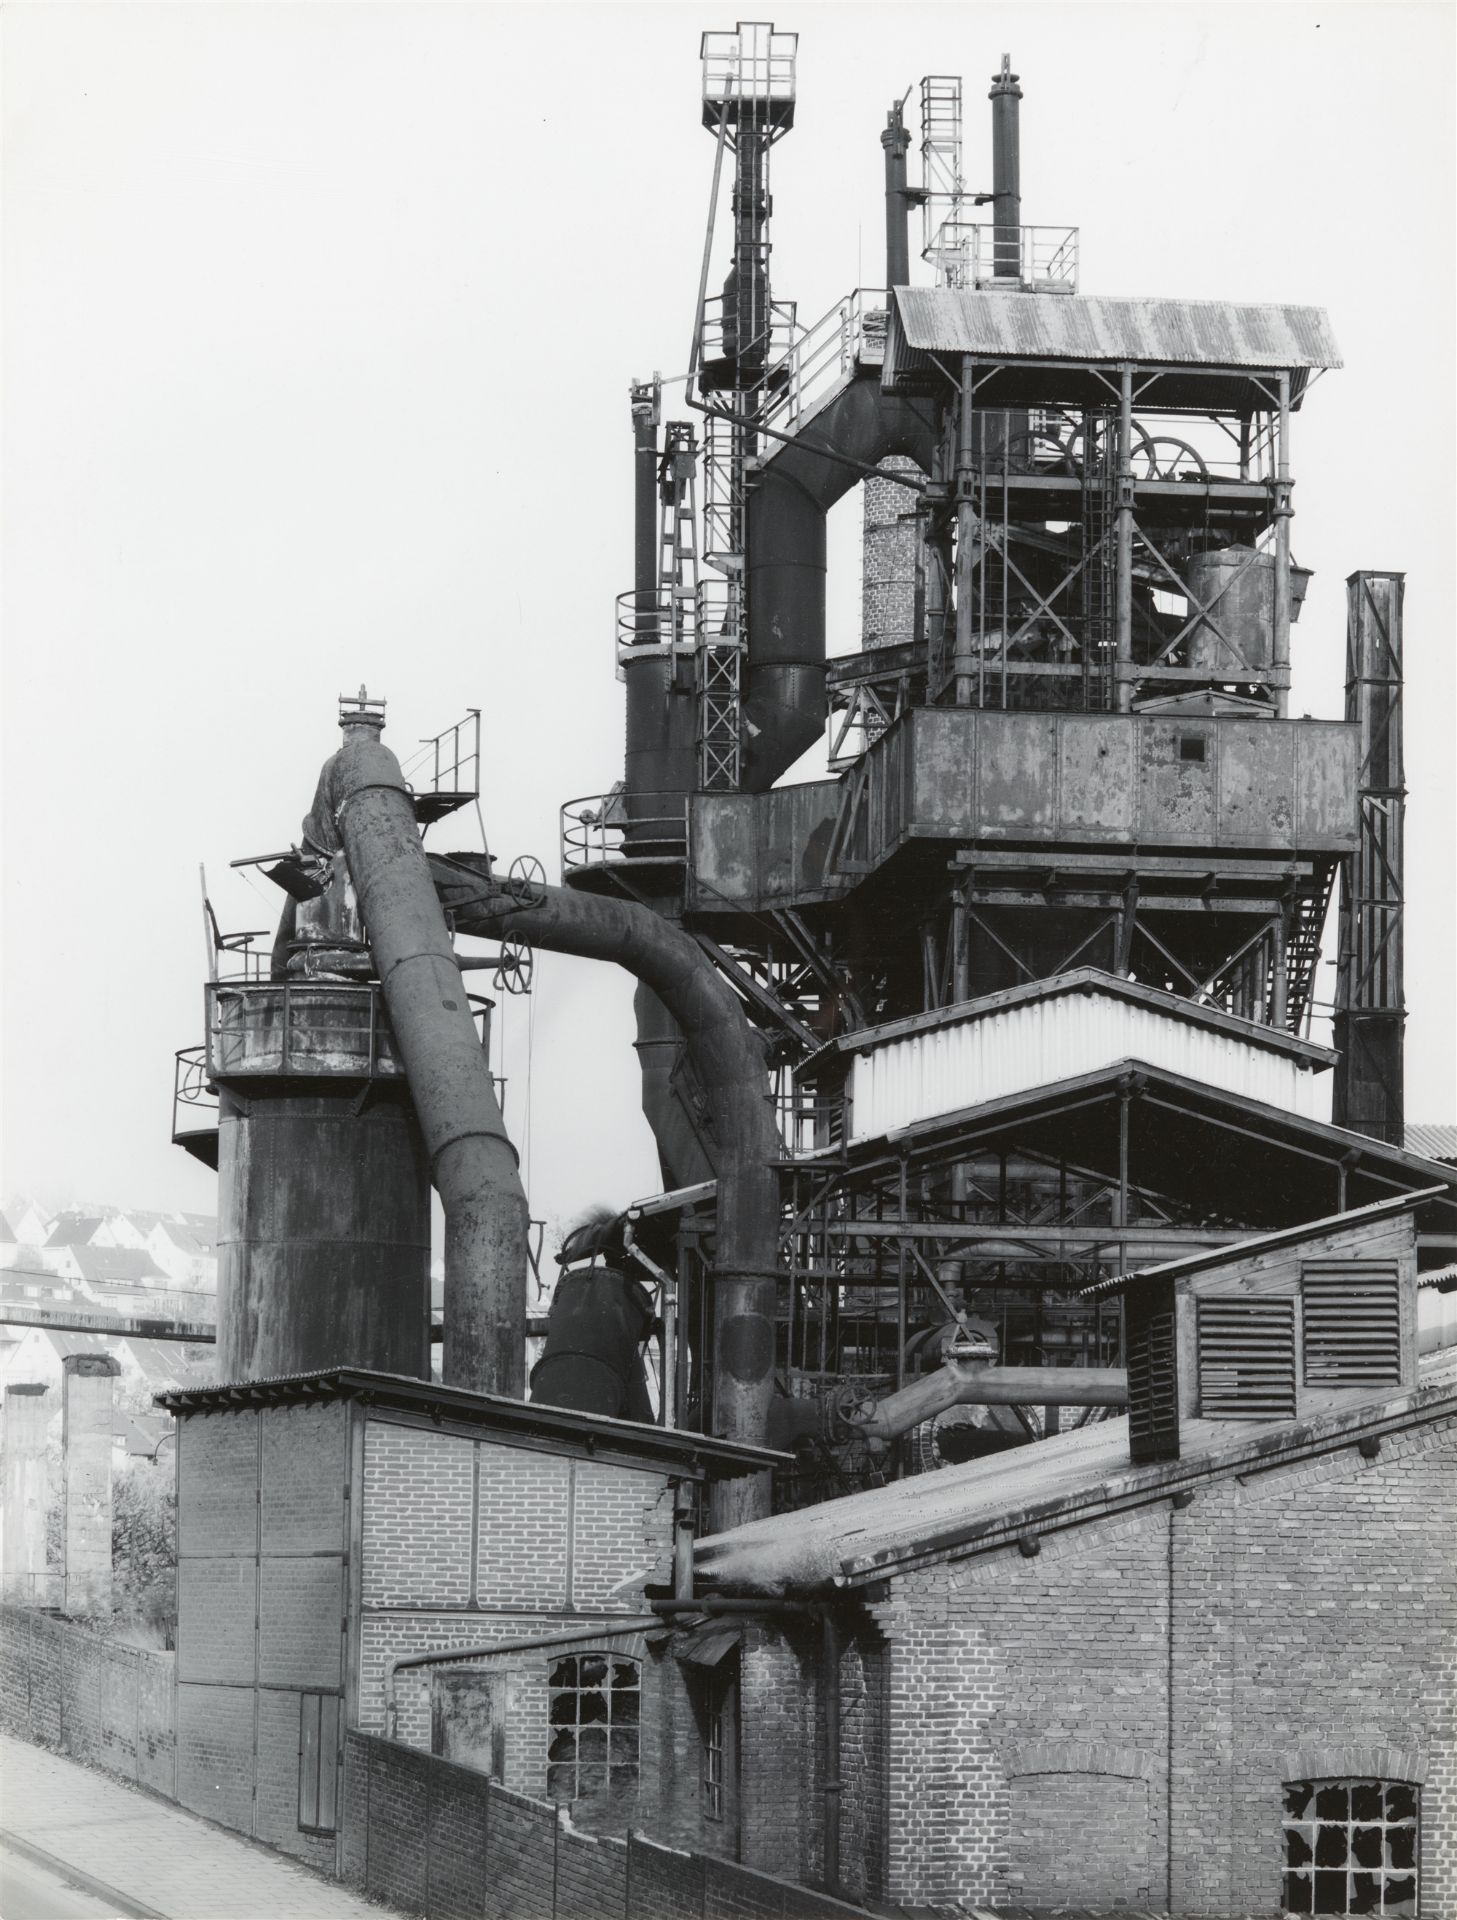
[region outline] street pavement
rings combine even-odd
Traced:
[[[384,1920],[385,1910],[362,1901],[338,1885],[153,1796],[22,1740],[0,1733],[0,1920],[91,1920],[100,1915],[159,1920]]]

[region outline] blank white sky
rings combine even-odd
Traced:
[[[737,16],[701,6],[23,5],[4,12],[4,1190],[209,1209],[215,1182],[168,1141],[173,1050],[201,1039],[200,860],[225,927],[271,926],[281,895],[227,873],[227,860],[291,841],[335,734],[335,696],[363,680],[387,696],[397,752],[476,705],[485,710],[484,815],[496,850],[537,852],[556,877],[557,804],[620,776],[623,713],[611,655],[612,596],[631,582],[629,379],[685,366],[713,151],[698,119],[698,35]],[[1345,575],[1359,566],[1408,570],[1408,1111],[1415,1120],[1453,1117],[1452,65],[1453,13],[1446,5],[1038,5],[800,5],[774,17],[801,35],[799,120],[775,157],[774,289],[811,318],[853,284],[882,278],[881,129],[887,104],[927,71],[966,75],[971,184],[989,185],[988,78],[1007,49],[1023,79],[1023,218],[1082,226],[1084,290],[1324,303],[1346,356],[1296,419],[1295,557],[1317,573],[1295,636],[1295,712],[1340,712]],[[627,979],[550,956],[540,962],[530,1053],[532,1210],[551,1216],[652,1190],[656,1164],[639,1110]],[[855,504],[832,527],[831,646],[855,643]],[[507,1004],[508,1121],[524,1139],[529,1015]],[[475,844],[469,821],[431,844]]]

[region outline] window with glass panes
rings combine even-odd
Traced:
[[[720,1822],[724,1817],[725,1770],[724,1716],[726,1690],[721,1683],[714,1686],[710,1692],[703,1727],[703,1802],[705,1816]]]
[[[1416,1916],[1417,1910],[1418,1789],[1409,1783],[1364,1779],[1299,1781],[1286,1785],[1283,1823],[1285,1848],[1284,1909],[1287,1914],[1324,1915]]]
[[[638,1661],[604,1653],[580,1653],[559,1660],[550,1668],[547,1791],[552,1800],[567,1801],[602,1791],[636,1787],[639,1776],[640,1671]]]

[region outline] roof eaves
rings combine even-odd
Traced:
[[[416,1379],[346,1367],[157,1394],[154,1403],[176,1414],[208,1413],[247,1405],[296,1404],[312,1400],[347,1399],[400,1411],[426,1411],[511,1433],[581,1441],[587,1447],[688,1464],[710,1478],[731,1477],[767,1470],[788,1462],[788,1455],[709,1436],[468,1391]]]
[[[1147,1505],[1237,1471],[1244,1477],[1332,1451],[1366,1435],[1381,1435],[1457,1414],[1457,1379],[1410,1390],[1377,1404],[1342,1410],[1246,1436],[1218,1450],[1135,1470],[1114,1480],[957,1526],[941,1527],[868,1554],[841,1558],[835,1580],[837,1587],[856,1586],[908,1571],[944,1555],[962,1558],[999,1549],[1031,1533],[1058,1531]]]
[[[1103,1279],[1080,1290],[1081,1298],[1105,1297],[1119,1291],[1131,1283],[1164,1280],[1228,1264],[1235,1264],[1259,1253],[1381,1219],[1399,1216],[1430,1200],[1452,1196],[1452,1188],[1445,1183],[1430,1188],[1394,1195],[1333,1215],[1220,1246],[1203,1249],[1178,1258]]]

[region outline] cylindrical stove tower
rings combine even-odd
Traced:
[[[376,983],[278,981],[216,984],[208,988],[209,1078],[219,1087],[219,1180],[218,1371],[223,1381],[256,1379],[345,1365],[420,1378],[430,1377],[430,1187],[427,1163],[401,1065],[396,1056]]]

